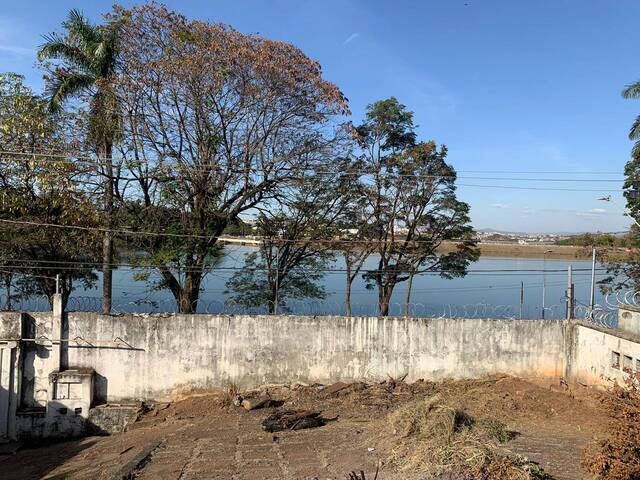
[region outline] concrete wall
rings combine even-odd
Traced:
[[[640,335],[640,307],[634,305],[624,304],[620,304],[618,310],[618,328],[625,331],[639,335]]]
[[[569,378],[584,385],[603,387],[611,386],[615,382],[623,385],[627,371],[640,371],[640,336],[620,330],[606,329],[588,325],[576,324],[573,328],[568,354],[568,362],[567,369]]]
[[[114,416],[112,411],[90,417],[90,403],[125,403],[136,400],[166,400],[186,391],[224,387],[232,381],[245,388],[274,383],[329,383],[337,381],[374,380],[407,374],[409,382],[418,379],[473,378],[502,373],[523,377],[561,379],[603,388],[624,381],[627,371],[640,370],[640,336],[630,331],[599,328],[589,324],[549,320],[355,318],[335,317],[177,315],[103,315],[91,313],[62,313],[58,307],[53,313],[0,313],[0,346],[3,360],[0,375],[0,440],[9,436],[58,436],[82,434],[93,419]]]
[[[204,389],[224,386],[232,381],[246,387],[272,383],[304,382],[311,383],[383,378],[408,373],[408,379],[474,378],[497,373],[507,373],[524,377],[562,377],[565,371],[566,323],[559,321],[530,321],[483,319],[412,319],[376,318],[182,315],[158,316],[106,316],[89,313],[68,313],[69,339],[78,339],[81,345],[71,342],[68,351],[69,366],[95,368],[96,398],[113,402],[137,399],[165,400],[183,389]]]
[[[49,312],[26,313],[23,318],[25,334],[26,338],[35,338],[35,342],[26,342],[23,347],[23,377],[22,382],[23,406],[30,407],[45,407],[49,395],[49,374],[53,371],[59,369],[59,360],[56,356],[55,348],[59,348],[59,344],[53,342],[61,337],[59,330],[55,328],[53,315]]]

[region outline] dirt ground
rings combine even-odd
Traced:
[[[15,455],[0,457],[0,478],[5,480],[46,479],[245,479],[344,479],[349,471],[365,471],[367,479],[372,479],[378,466],[380,480],[426,478],[423,473],[404,469],[397,459],[397,440],[389,427],[387,416],[402,405],[443,392],[473,417],[499,420],[518,435],[500,448],[505,453],[522,455],[540,464],[547,473],[558,479],[588,479],[579,466],[583,449],[594,437],[603,437],[609,418],[601,407],[602,394],[584,389],[573,391],[559,385],[537,384],[510,377],[501,377],[475,381],[417,382],[412,384],[387,382],[371,385],[357,383],[339,388],[300,385],[271,387],[247,394],[257,397],[266,395],[285,402],[282,406],[248,411],[229,404],[231,395],[219,392],[194,396],[169,404],[157,404],[124,433],[105,437],[93,437],[19,450]],[[267,433],[260,424],[268,415],[284,409],[321,411],[328,424],[317,428]]]

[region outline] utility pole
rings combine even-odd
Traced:
[[[595,280],[596,258],[596,249],[593,247],[592,258],[591,284],[590,296],[589,311],[589,318],[592,319],[593,317],[593,313],[595,306]]]
[[[523,317],[523,313],[524,295],[524,284],[521,280],[520,299],[520,317],[521,321]]]
[[[55,277],[56,285],[56,289],[55,287],[56,293],[56,294],[60,294],[60,274],[56,274],[56,279]]]
[[[574,309],[574,285],[572,281],[572,267],[570,264],[568,267],[568,274],[567,295],[566,293],[567,299],[567,307],[566,316],[567,320],[573,319]]]
[[[276,267],[275,288],[274,311],[274,315],[277,315],[278,311],[278,300],[279,278],[279,245],[276,245]]]
[[[541,318],[545,320],[545,310],[546,282],[546,255],[547,253],[551,253],[551,250],[546,250],[543,254],[543,276],[542,299],[542,303]]]

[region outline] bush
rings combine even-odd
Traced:
[[[583,465],[588,472],[595,475],[601,480],[640,480],[640,375],[636,373],[628,377],[624,386],[615,385],[610,396],[606,401],[606,405],[611,411],[612,419],[609,428],[608,437],[600,442],[593,448],[586,450],[583,461]]]

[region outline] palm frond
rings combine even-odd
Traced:
[[[622,96],[627,99],[633,99],[640,98],[640,81],[627,85],[622,92]]]
[[[99,44],[94,52],[94,63],[96,71],[101,77],[109,77],[112,75],[115,68],[116,61],[115,59],[116,55],[114,39],[108,37]]]
[[[67,62],[71,66],[75,67],[81,70],[91,71],[93,66],[90,58],[78,47],[68,42],[63,38],[56,34],[44,36],[45,43],[40,46],[37,56],[39,60],[53,59]]]
[[[632,125],[629,132],[629,139],[632,140],[640,140],[640,116],[637,116]]]
[[[636,159],[640,159],[640,141],[637,141],[632,149],[632,158]]]
[[[57,112],[61,110],[65,101],[69,98],[76,95],[82,90],[91,88],[94,83],[95,78],[91,75],[78,74],[62,70],[59,70],[56,76],[49,81],[45,90],[45,94],[47,98],[50,111]]]
[[[84,45],[99,44],[102,40],[99,29],[91,24],[78,9],[71,9],[69,12],[67,21],[63,24],[73,38],[80,43]]]

